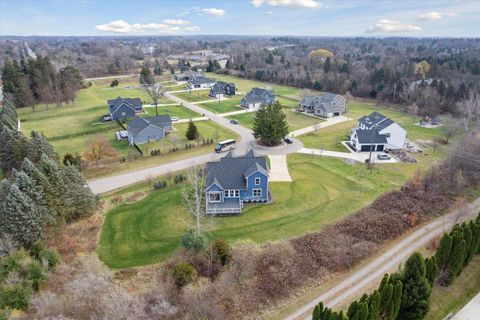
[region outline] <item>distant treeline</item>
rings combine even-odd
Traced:
[[[3,92],[4,96],[10,96],[16,107],[33,107],[38,103],[54,103],[57,107],[61,106],[63,102],[74,104],[77,90],[83,88],[83,81],[82,76],[77,68],[69,65],[57,71],[52,64],[48,57],[39,57],[35,59],[29,57],[27,60],[21,59],[20,64],[15,60],[5,62],[2,72]]]

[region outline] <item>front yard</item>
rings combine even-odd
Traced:
[[[416,165],[404,165],[409,167],[409,171],[400,173],[388,166],[379,166],[371,173],[367,172],[362,164],[352,165],[336,159],[315,157],[297,154],[288,156],[289,171],[294,181],[290,183],[271,183],[271,188],[274,199],[274,203],[267,205],[247,205],[241,215],[232,217],[215,218],[211,238],[219,237],[231,241],[251,240],[259,243],[271,240],[281,239],[298,235],[315,230],[326,224],[342,218],[370,202],[383,192],[399,187],[415,169]],[[99,243],[98,252],[101,259],[111,267],[120,268],[156,263],[167,257],[180,245],[179,238],[189,227],[192,220],[182,203],[181,187],[176,186],[160,191],[154,191],[144,199],[132,204],[122,204],[110,211],[107,215]]]
[[[238,96],[228,97],[227,100],[215,101],[199,104],[199,106],[212,112],[219,114],[235,111],[244,110],[239,106],[240,104],[241,96],[237,95]]]
[[[173,93],[177,97],[190,102],[209,101],[207,100],[215,101],[217,100],[209,96],[210,89],[206,89],[204,90],[194,90],[190,91]]]

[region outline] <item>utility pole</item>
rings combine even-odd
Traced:
[[[377,125],[378,116],[376,115],[374,116],[375,122],[374,126],[372,130],[371,142],[370,146],[369,155],[368,168],[370,171],[371,172],[373,168],[372,163],[372,162],[373,142],[376,131]]]

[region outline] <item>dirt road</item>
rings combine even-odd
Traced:
[[[414,252],[427,244],[433,239],[440,236],[454,225],[459,220],[467,220],[476,217],[480,209],[480,197],[477,200],[463,208],[455,210],[448,214],[434,220],[414,232],[367,265],[363,267],[340,282],[322,294],[312,301],[302,306],[294,312],[283,319],[288,320],[311,319],[311,314],[315,305],[322,301],[327,307],[333,307],[350,302],[352,296],[363,293],[372,283],[379,282],[384,274],[397,267],[403,262]]]

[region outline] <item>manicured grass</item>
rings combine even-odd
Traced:
[[[289,130],[291,131],[314,125],[323,122],[323,120],[318,118],[311,117],[301,114],[295,112],[291,109],[285,108],[283,110],[287,117],[287,121],[289,125]],[[256,112],[251,112],[249,113],[239,114],[226,117],[229,119],[236,119],[239,123],[239,124],[244,126],[248,128],[253,128],[253,120]]]
[[[231,82],[235,83],[238,93],[243,96],[254,87],[257,87],[273,89],[278,95],[291,96],[299,96],[302,90],[303,89],[293,87],[275,84],[255,80],[251,80],[237,77],[212,73],[204,73],[209,79],[219,80],[227,82]]]
[[[338,159],[314,157],[296,154],[288,156],[289,169],[294,181],[290,183],[270,183],[274,201],[270,205],[246,205],[241,215],[231,217],[215,218],[211,238],[220,237],[232,242],[242,240],[250,240],[261,243],[267,241],[291,237],[316,230],[323,225],[345,217],[353,211],[367,204],[383,192],[400,186],[409,176],[379,166],[371,173],[366,172],[364,165],[350,165]],[[191,221],[182,202],[181,188],[177,186],[161,191],[154,191],[144,199],[132,204],[121,205],[111,210],[107,215],[99,243],[98,252],[101,259],[111,267],[120,268],[156,263],[167,257],[180,245],[179,238],[188,228]]]
[[[112,88],[107,84],[99,85],[93,84],[90,88],[84,89],[79,91],[75,102],[75,106],[67,105],[58,108],[50,104],[48,107],[44,104],[36,105],[35,111],[30,108],[23,108],[18,110],[19,116],[21,120],[21,130],[27,133],[33,130],[43,132],[48,138],[52,138],[57,147],[56,151],[62,154],[69,152],[75,147],[71,145],[79,141],[77,139],[61,138],[70,135],[83,135],[82,139],[88,139],[90,135],[94,135],[98,134],[99,128],[104,128],[104,135],[110,135],[112,130],[117,127],[115,123],[103,124],[99,124],[101,116],[108,113],[106,101],[120,96],[125,97],[139,97],[143,101],[150,102],[150,98],[146,94],[143,89],[138,88],[136,84],[126,82],[116,88]],[[162,103],[171,103],[170,99],[162,98]]]
[[[480,257],[478,254],[455,280],[449,287],[441,287],[437,286],[433,289],[430,301],[430,310],[425,318],[431,320],[443,320],[449,313],[458,311],[471,300],[474,296],[480,292]]]
[[[197,90],[188,92],[174,93],[174,95],[184,100],[192,102],[206,101],[210,100],[215,101],[217,100],[209,96],[209,92],[211,92],[207,89],[205,90]]]
[[[185,107],[180,105],[175,105],[173,106],[160,106],[158,107],[158,111],[159,115],[163,114],[167,114],[171,116],[172,117],[178,117],[181,119],[186,119],[191,118],[200,117],[200,114]],[[150,107],[145,107],[144,109],[145,113],[140,116],[144,117],[156,116],[156,111],[154,106]]]
[[[220,114],[229,112],[243,110],[241,109],[243,108],[239,107],[240,101],[242,97],[238,96],[233,96],[235,97],[229,97],[228,100],[217,101],[213,101],[208,103],[204,103],[200,104],[201,107],[206,109],[212,112]]]

